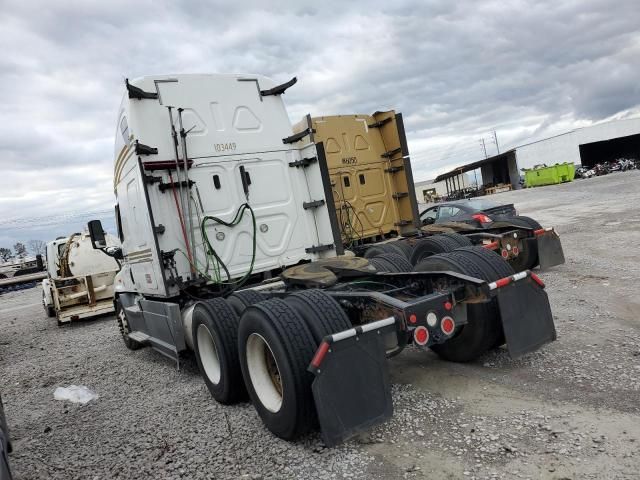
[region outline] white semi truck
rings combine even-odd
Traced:
[[[93,249],[89,233],[84,233],[76,233],[68,237],[62,237],[47,243],[46,249],[47,271],[47,278],[42,281],[43,297],[43,306],[48,317],[55,317],[60,325],[76,320],[106,313],[113,312],[114,279],[119,269],[118,260]],[[113,235],[105,235],[106,246],[111,249],[119,249],[121,243]]]
[[[512,356],[521,355],[555,339],[555,328],[543,282],[528,270],[517,273],[494,251],[469,245],[448,253],[431,255],[414,267],[397,253],[382,254],[374,263],[364,258],[343,255],[341,236],[336,216],[323,142],[314,140],[313,126],[294,133],[281,97],[296,79],[280,85],[260,75],[176,75],[143,77],[127,83],[117,120],[114,179],[117,224],[123,250],[109,249],[99,220],[88,222],[94,247],[122,258],[122,268],[115,277],[115,313],[127,348],[136,349],[146,345],[179,362],[181,353],[192,350],[207,387],[216,401],[229,404],[249,397],[269,431],[290,440],[319,425],[326,445],[333,445],[389,417],[393,412],[386,358],[412,343],[452,361],[468,361],[505,342]]]

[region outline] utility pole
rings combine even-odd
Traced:
[[[486,147],[485,143],[484,138],[481,138],[480,141],[482,145],[484,153],[485,159],[488,158],[487,151],[486,152]]]
[[[496,148],[498,154],[500,153],[499,148],[497,137],[496,130],[493,130],[493,134],[496,147]]]

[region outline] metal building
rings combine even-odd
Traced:
[[[623,158],[640,159],[640,117],[607,122],[577,129],[545,139],[534,141],[518,146],[504,153],[462,166],[436,178],[436,182],[445,181],[465,172],[480,169],[484,186],[493,185],[510,184],[513,189],[520,188],[520,170],[542,164],[551,165],[568,162],[590,167],[596,164]]]

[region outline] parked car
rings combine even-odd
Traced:
[[[8,454],[11,450],[11,445],[9,439],[9,434],[5,416],[1,396],[0,399],[0,480],[11,480],[12,476],[10,471],[8,458]]]
[[[421,212],[420,217],[423,225],[451,222],[458,222],[467,223],[477,227],[482,227],[496,220],[507,217],[512,217],[518,215],[513,204],[499,204],[478,198],[440,203]]]

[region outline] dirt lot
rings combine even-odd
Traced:
[[[277,439],[264,429],[250,404],[226,407],[213,403],[192,359],[184,360],[179,371],[171,362],[149,348],[131,353],[123,345],[112,316],[60,328],[43,314],[38,288],[0,296],[0,386],[16,449],[11,458],[16,478],[255,478],[532,478],[565,479],[638,478],[640,467],[640,280],[640,171],[610,175],[563,185],[497,195],[491,198],[515,203],[520,213],[536,217],[543,224],[558,227],[568,263],[541,274],[548,288],[559,340],[520,360],[512,361],[504,350],[493,351],[473,364],[451,364],[440,361],[434,354],[412,349],[391,360],[396,415],[390,422],[340,447],[326,450],[316,434],[293,445]],[[84,407],[55,400],[54,388],[72,384],[90,386],[100,397]]]

